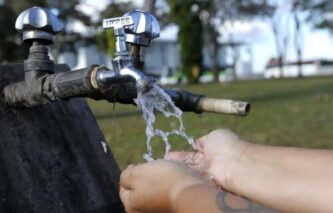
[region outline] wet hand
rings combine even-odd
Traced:
[[[200,138],[197,141],[198,152],[172,152],[165,158],[183,163],[187,166],[202,173],[211,178],[221,187],[229,189],[230,183],[234,169],[237,167],[237,163],[241,161],[244,151],[248,145],[248,142],[242,141],[239,137],[229,130],[223,129],[219,129],[212,132],[207,135]]]
[[[175,162],[164,160],[158,160],[135,166],[130,166],[122,172],[120,179],[120,196],[127,212],[173,212],[177,201],[177,195],[188,187],[205,184],[193,171]]]

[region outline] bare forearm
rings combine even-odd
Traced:
[[[327,166],[326,165],[333,165],[333,150],[314,149],[300,148],[286,147],[272,146],[256,144],[251,144],[249,147],[250,151],[252,152],[251,157],[265,163],[279,165],[287,169],[292,169],[290,170],[308,173],[312,173],[316,172],[320,173],[323,172],[323,167],[326,172],[330,172],[333,176],[333,167]]]
[[[175,202],[174,209],[176,213],[180,213],[191,212],[195,213],[210,212],[212,213],[217,212],[221,213],[222,212],[277,212],[270,208],[260,205],[242,197],[233,194],[216,188],[203,185],[198,185],[196,186],[189,187],[180,193],[179,194]]]
[[[333,210],[332,202],[333,192],[333,184],[331,180],[333,173],[332,169],[333,158],[329,151],[319,150],[312,150],[292,148],[287,148],[257,145],[248,145],[246,152],[244,152],[244,157],[237,163],[233,177],[229,186],[231,191],[272,207],[287,211],[322,211]]]

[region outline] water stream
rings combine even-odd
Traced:
[[[134,100],[138,107],[142,112],[143,117],[146,123],[146,132],[147,140],[146,138],[147,148],[147,153],[143,156],[146,161],[153,161],[153,151],[151,145],[151,139],[154,137],[160,137],[165,145],[165,156],[170,152],[171,148],[168,138],[171,135],[177,135],[183,138],[191,145],[193,149],[196,149],[194,139],[186,134],[182,118],[182,112],[173,102],[170,96],[160,87],[154,83],[149,91],[138,91],[137,99]],[[160,129],[154,127],[155,119],[156,121],[155,112],[157,111],[161,112],[164,116],[169,117],[176,117],[179,121],[179,128],[169,131],[164,131]]]

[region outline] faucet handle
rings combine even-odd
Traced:
[[[49,44],[53,43],[53,35],[54,35],[62,30],[63,26],[58,17],[48,10],[40,7],[33,7],[28,9],[27,9],[20,14],[17,19],[15,25],[16,30],[23,33],[23,40],[25,41],[39,39],[37,40],[42,40]]]
[[[133,21],[133,24],[125,27],[126,38],[126,42],[128,43],[135,44],[142,46],[149,46],[152,39],[159,37],[160,33],[160,26],[155,16],[154,17],[151,13],[139,10],[134,10],[125,14],[124,17],[128,17],[128,16],[132,17]]]
[[[124,27],[127,26],[131,25],[133,24],[133,20],[131,16],[122,16],[124,17],[120,17],[105,19],[103,21],[103,27],[104,29],[113,28],[114,30],[114,34],[116,38],[115,46],[116,50],[116,55],[124,55],[124,56],[129,54],[127,50],[125,38],[125,32]]]

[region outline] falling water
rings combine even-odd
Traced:
[[[193,138],[188,136],[185,131],[182,119],[182,112],[173,102],[170,96],[160,87],[155,83],[153,83],[150,90],[146,91],[138,91],[137,99],[134,100],[138,107],[143,113],[143,117],[146,123],[146,131],[147,141],[146,139],[148,153],[144,155],[144,159],[148,161],[153,160],[152,154],[151,139],[156,136],[161,138],[165,145],[165,155],[167,155],[171,149],[171,146],[167,138],[171,135],[178,135],[187,140],[190,145],[195,149],[195,144]],[[154,115],[155,110],[160,111],[164,116],[169,117],[176,117],[179,121],[179,128],[171,131],[164,131],[160,129],[153,127],[156,119],[155,114]]]

